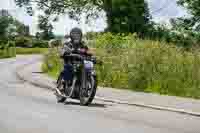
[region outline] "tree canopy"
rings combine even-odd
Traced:
[[[31,15],[34,13],[33,8],[34,4],[43,12],[48,19],[53,18],[52,20],[57,20],[57,16],[61,14],[68,14],[70,18],[77,20],[81,19],[80,18],[80,15],[83,13],[87,14],[87,19],[92,18],[97,18],[99,14],[97,13],[100,11],[105,11],[106,14],[108,27],[107,30],[113,32],[139,32],[139,33],[143,32],[146,27],[146,25],[148,25],[150,17],[148,8],[147,3],[143,0],[89,0],[15,0],[16,4],[21,7],[26,7],[28,13]]]
[[[188,10],[188,12],[193,16],[186,18],[180,18],[177,20],[180,25],[187,28],[188,29],[192,30],[193,29],[199,32],[200,30],[200,0],[178,0],[178,4],[182,6]]]
[[[38,28],[39,28],[41,32],[40,33],[40,38],[44,39],[45,40],[53,39],[54,37],[53,31],[53,27],[52,24],[47,20],[49,19],[43,16],[39,16]]]
[[[0,19],[0,37],[5,39],[6,38],[7,38],[12,35],[16,34],[17,36],[17,34],[20,35],[29,35],[29,26],[27,26],[17,20],[10,15],[6,16],[1,16]]]
[[[3,16],[1,16],[0,19],[0,30],[1,28],[0,32],[0,36],[1,38],[5,38],[6,36],[6,31],[9,26],[10,22],[14,21],[13,20],[11,17]]]
[[[134,0],[130,1],[126,0],[114,0],[111,6],[113,8],[109,11],[108,9],[107,14],[111,16],[107,16],[109,26],[108,27],[109,29],[107,30],[114,32],[131,32],[131,33],[135,32],[140,33],[145,31],[146,30],[150,20],[150,17],[148,8],[147,3],[143,0]]]

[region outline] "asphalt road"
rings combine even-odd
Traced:
[[[77,132],[86,133],[200,133],[200,117],[195,117],[187,115],[164,111],[153,110],[145,108],[107,103],[99,101],[95,101],[90,107],[84,107],[80,106],[78,101],[69,101],[64,104],[60,104],[56,103],[55,97],[51,91],[35,87],[21,81],[15,77],[16,67],[20,66],[37,58],[37,56],[34,58],[27,57],[18,57],[17,60],[13,59],[0,60],[0,72],[1,70],[0,79],[0,133],[79,133]]]

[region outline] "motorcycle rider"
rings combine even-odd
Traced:
[[[82,38],[83,34],[81,29],[79,28],[74,28],[70,31],[70,35],[68,36],[66,35],[67,40],[69,37],[70,41],[69,40],[65,42],[64,41],[64,45],[63,50],[64,50],[62,54],[69,54],[73,52],[78,50],[79,49],[85,49],[85,51],[86,53],[89,49],[88,48],[82,40]]]
[[[92,54],[88,47],[85,44],[82,40],[82,38],[83,34],[81,29],[79,28],[74,28],[70,31],[70,35],[66,37],[70,38],[70,40],[64,42],[64,45],[62,49],[60,55],[61,53],[61,57],[63,57],[67,54],[68,55],[70,55],[71,53],[82,54],[77,51],[81,50],[82,52],[83,53]],[[73,67],[69,59],[64,59],[64,70],[60,73],[63,74],[64,81],[67,81],[67,86],[70,86],[72,84],[73,72]],[[61,94],[63,92],[63,88],[59,88],[62,90],[60,90]],[[83,87],[85,86],[84,84]]]

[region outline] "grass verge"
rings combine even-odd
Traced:
[[[16,48],[16,54],[43,54],[47,52],[48,50],[48,48]]]
[[[15,47],[11,47],[7,48],[0,50],[0,59],[5,58],[9,58],[17,56],[16,55],[16,51]]]

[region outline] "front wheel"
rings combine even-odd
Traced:
[[[87,106],[92,103],[93,100],[96,94],[97,86],[97,80],[95,76],[90,76],[87,80],[86,88],[85,89],[81,89],[80,92],[80,104],[84,106]]]

